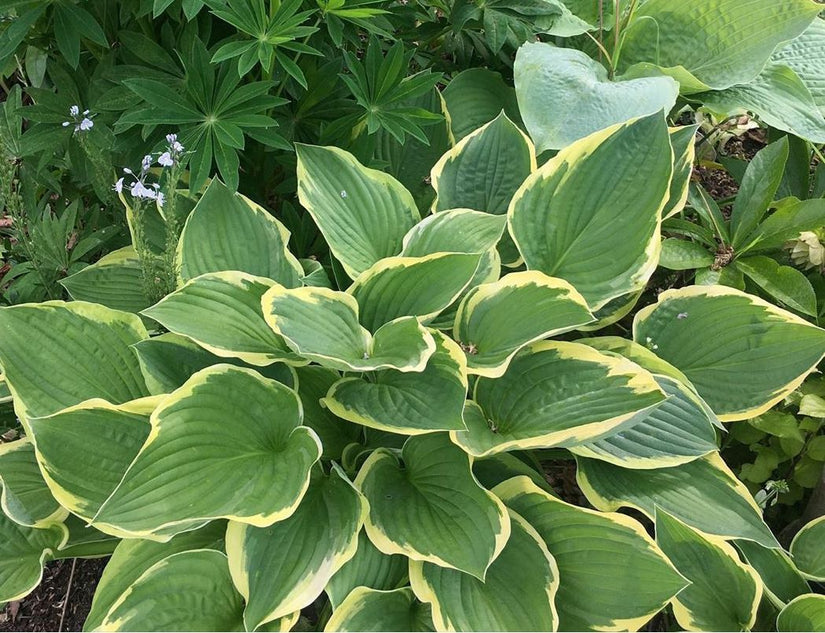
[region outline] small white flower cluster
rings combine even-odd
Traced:
[[[123,191],[124,187],[128,187],[129,192],[135,199],[156,200],[158,206],[163,207],[165,200],[165,195],[161,192],[159,183],[145,184],[148,173],[154,162],[153,155],[145,155],[141,162],[141,171],[137,175],[130,169],[124,167],[123,172],[135,179],[131,184],[125,185],[123,176],[112,187],[118,194]],[[168,134],[166,138],[168,145],[168,149],[158,157],[157,162],[161,167],[172,167],[180,158],[184,150],[183,146],[179,143],[175,134]]]
[[[90,116],[88,108],[81,113],[78,105],[71,105],[69,111],[72,120],[64,121],[62,124],[63,127],[68,127],[74,123],[74,133],[81,131],[85,132],[92,128],[94,124],[92,120],[93,115]]]

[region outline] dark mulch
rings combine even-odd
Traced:
[[[108,558],[99,559],[78,559],[72,575],[72,559],[49,562],[45,567],[42,581],[38,588],[22,600],[6,604],[0,615],[0,632],[20,631],[30,632],[53,631],[81,631],[86,617],[90,609],[95,589]]]

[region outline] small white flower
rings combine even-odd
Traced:
[[[77,127],[80,131],[86,131],[92,128],[94,124],[92,120],[88,118],[83,118]]]
[[[70,114],[72,117],[76,117],[79,115],[80,111],[78,105],[72,105],[69,110]]]
[[[165,197],[163,193],[158,191],[157,196],[157,203],[159,207],[163,207],[165,201]]]
[[[67,127],[72,123],[69,121],[64,121],[62,124],[63,127]]]
[[[123,173],[129,174],[130,175],[134,175],[134,172],[130,169],[125,167],[124,169],[123,167]]]
[[[158,159],[157,163],[163,167],[170,167],[175,163],[170,153],[168,151],[161,154]]]
[[[141,166],[143,172],[148,171],[151,167],[153,160],[151,155],[145,155],[142,161]]]
[[[167,133],[166,138],[167,143],[171,145],[177,141],[177,135],[175,134],[168,134]]]
[[[175,141],[171,144],[171,148],[173,152],[178,153],[178,154],[183,152],[184,148],[180,142],[176,141]]]
[[[121,193],[123,189],[123,184],[124,178],[122,177],[115,182],[112,189],[118,193]]]

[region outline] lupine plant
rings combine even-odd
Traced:
[[[0,600],[18,599],[37,585],[45,559],[113,553],[95,595],[86,630],[287,630],[295,626],[343,630],[636,630],[669,604],[681,628],[740,631],[754,626],[760,604],[782,631],[820,626],[824,600],[807,583],[824,580],[821,519],[803,528],[787,555],[763,521],[758,504],[718,455],[719,423],[752,419],[792,392],[825,355],[825,331],[751,294],[716,284],[666,291],[635,315],[631,339],[592,333],[632,307],[660,260],[662,216],[684,206],[689,176],[680,168],[682,135],[658,112],[587,135],[539,166],[532,141],[504,114],[465,136],[432,169],[433,213],[422,218],[409,191],[388,174],[364,167],[348,152],[332,147],[298,145],[298,195],[338,262],[331,278],[317,261],[296,259],[289,251],[289,233],[274,217],[215,178],[186,217],[175,251],[176,289],[152,305],[141,280],[140,254],[130,249],[115,253],[66,280],[74,299],[0,309],[0,364],[26,437],[2,446]],[[594,510],[559,498],[535,465],[549,448],[554,459],[576,459],[578,483]],[[159,215],[169,207],[151,195]]]

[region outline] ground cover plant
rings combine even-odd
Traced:
[[[616,1],[533,0],[519,3],[211,0],[61,2],[12,2],[0,43],[6,97],[0,122],[6,266],[0,315],[3,427],[0,449],[0,602],[18,603],[39,584],[49,560],[107,557],[83,630],[825,630],[825,394],[818,368],[825,355],[821,144],[825,142],[825,43],[819,5],[808,0]],[[736,158],[723,150],[756,128],[757,149]],[[725,174],[730,190],[714,197],[711,174]]]

